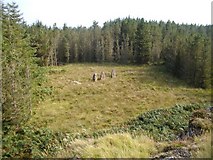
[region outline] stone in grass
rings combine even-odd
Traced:
[[[96,82],[98,78],[97,75],[97,73],[94,73],[92,79],[95,83]]]
[[[104,72],[101,72],[99,80],[104,80],[106,76]]]
[[[81,84],[81,82],[77,81],[73,81],[73,83],[77,84]]]
[[[115,78],[116,76],[116,71],[113,69],[111,73],[111,78]]]
[[[165,152],[163,152],[159,154],[154,156],[155,157],[151,159],[172,159],[176,158],[174,159],[179,158],[189,158],[191,157],[191,153],[190,152],[186,147],[181,147],[183,148],[176,148],[169,150]]]

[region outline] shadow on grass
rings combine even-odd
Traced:
[[[175,77],[166,70],[165,66],[162,65],[158,66],[148,66],[146,65],[144,66],[136,72],[135,73],[133,77],[141,83],[148,85],[155,86],[163,87],[176,88],[184,87],[185,88],[191,88],[193,87],[189,85],[185,82],[184,81],[179,79]]]

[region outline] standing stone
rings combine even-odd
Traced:
[[[116,77],[116,73],[114,69],[113,69],[111,73],[111,78],[115,78]]]
[[[94,73],[92,78],[95,83],[97,80],[97,73]]]
[[[105,73],[103,72],[101,72],[100,76],[100,80],[104,80],[105,78]]]

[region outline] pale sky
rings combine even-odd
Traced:
[[[155,20],[159,21],[161,20],[166,21],[170,20],[179,23],[196,24],[201,25],[211,24],[211,0],[3,0],[4,3],[11,2],[15,2],[18,4],[25,21],[30,24],[39,20],[44,24],[48,26],[52,26],[55,22],[59,28],[65,23],[69,26],[74,27],[80,26],[80,25],[88,27],[92,25],[93,21],[96,20],[101,27],[104,22],[118,18],[124,18],[129,16],[132,18],[143,18],[146,20]]]

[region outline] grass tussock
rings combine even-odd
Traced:
[[[92,141],[78,140],[77,140],[71,144],[70,148],[65,151],[61,152],[58,156],[59,157],[70,157],[75,156],[83,158],[136,158],[145,158],[150,157],[150,155],[156,152],[156,148],[154,140],[153,140],[146,136],[142,135],[133,138],[130,134],[126,133],[124,134],[110,134],[98,139],[93,139]]]
[[[195,137],[195,142],[198,146],[198,151],[194,152],[193,155],[194,158],[211,158],[213,153],[212,154],[213,149],[211,143],[212,143],[211,136],[211,132],[207,133],[201,136]]]

